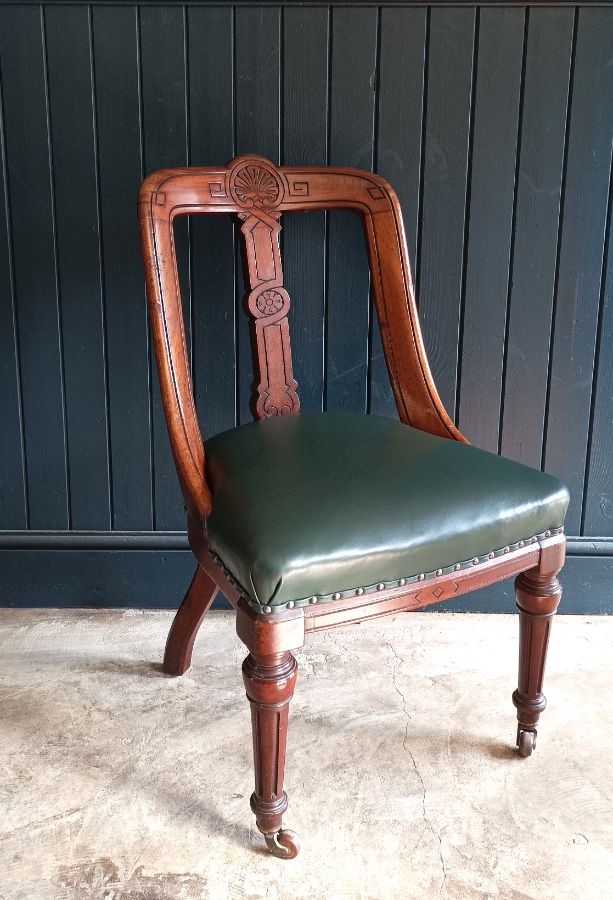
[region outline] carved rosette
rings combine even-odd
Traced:
[[[271,324],[286,315],[289,309],[290,301],[288,294],[283,288],[279,287],[272,288],[268,287],[264,289],[257,289],[251,293],[248,303],[250,312],[257,319],[267,319],[266,324]]]
[[[271,316],[278,312],[283,308],[284,300],[280,293],[275,290],[267,290],[260,294],[256,302],[257,309],[261,312],[263,316]]]
[[[284,191],[282,182],[277,174],[262,163],[244,163],[230,174],[230,191],[237,204],[245,208],[254,209],[270,209],[278,205],[282,200]]]

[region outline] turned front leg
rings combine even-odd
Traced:
[[[284,858],[296,857],[300,846],[297,836],[292,832],[281,829],[283,815],[288,805],[287,795],[283,789],[284,768],[289,704],[292,696],[297,675],[297,664],[291,653],[285,652],[267,656],[250,653],[243,663],[243,677],[247,695],[251,705],[255,778],[255,790],[251,797],[251,807],[256,816],[257,828],[263,833],[269,849],[277,856]]]
[[[516,598],[520,622],[519,657],[519,672],[518,687],[512,698],[517,711],[518,724],[517,741],[521,756],[529,756],[536,745],[536,728],[540,715],[546,707],[546,699],[542,691],[547,651],[552,621],[561,597],[561,586],[555,574],[539,572],[536,568],[520,574],[515,581]]]

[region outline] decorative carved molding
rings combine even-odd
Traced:
[[[278,204],[282,198],[284,192],[282,183],[278,176],[270,169],[259,163],[249,163],[239,167],[233,171],[230,177],[230,190],[237,203],[241,206],[249,208],[269,208]]]
[[[296,392],[297,384],[293,377],[289,331],[287,316],[291,301],[283,286],[283,277],[278,238],[280,232],[279,215],[263,209],[265,199],[254,188],[248,197],[245,192],[246,202],[253,202],[250,214],[239,213],[239,218],[243,220],[241,231],[244,237],[247,267],[246,275],[251,290],[246,299],[246,306],[251,315],[251,332],[254,355],[254,377],[252,400],[252,410],[256,418],[299,412],[299,400]],[[251,177],[250,186],[259,186],[258,190],[269,189],[270,202],[274,202],[272,186],[259,172]],[[237,173],[258,168],[253,166],[243,166]],[[231,182],[232,193],[237,191],[237,179]],[[241,181],[238,190],[241,191],[245,182]],[[262,172],[268,173],[267,169],[260,167]]]
[[[211,197],[215,198],[220,197],[226,197],[227,195],[225,184],[225,180],[223,181],[213,181],[209,183],[209,190]]]
[[[258,297],[256,303],[257,309],[261,312],[263,316],[270,316],[280,312],[284,304],[284,299],[280,293],[275,290],[269,289],[262,292]]]

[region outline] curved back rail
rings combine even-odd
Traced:
[[[401,211],[396,195],[385,180],[369,172],[349,168],[277,167],[260,156],[240,156],[221,168],[189,168],[161,170],[145,179],[139,194],[139,219],[151,321],[163,402],[173,453],[188,514],[200,522],[212,509],[212,496],[205,477],[204,451],[194,404],[182,311],[172,222],[176,216],[203,213],[234,213],[241,219],[249,290],[246,300],[251,319],[251,335],[256,363],[253,411],[256,417],[298,412],[299,402],[293,377],[287,315],[290,302],[283,281],[278,239],[281,213],[326,209],[351,210],[362,220],[384,353],[400,420],[424,431],[460,441],[465,440],[447,415],[435,387],[429,367],[419,325]]]

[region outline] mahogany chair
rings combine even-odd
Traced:
[[[568,502],[567,488],[551,476],[469,446],[445,412],[431,376],[420,332],[399,202],[387,182],[370,172],[344,168],[278,167],[260,156],[241,156],[224,167],[168,169],[147,177],[139,193],[139,215],[151,322],[166,419],[186,509],[189,542],[197,561],[196,573],[170,630],[164,660],[164,672],[181,676],[189,667],[196,632],[220,588],[236,610],[237,632],[249,651],[242,670],[252,714],[255,786],[250,805],[271,852],[287,859],[299,853],[298,836],[281,828],[288,801],[283,786],[288,709],[298,670],[292,653],[311,632],[427,606],[514,575],[520,626],[519,685],[512,698],[517,711],[519,754],[529,756],[536,744],[536,725],[546,704],[542,686],[550,625],[562,592],[557,576],[566,554],[563,522]],[[298,386],[293,378],[288,323],[289,297],[284,287],[278,239],[281,213],[320,209],[349,209],[362,219],[380,331],[400,421],[375,416],[326,413],[299,414]],[[202,442],[194,405],[175,254],[173,223],[177,216],[199,213],[234,213],[241,221],[255,377],[252,405],[255,420]]]

